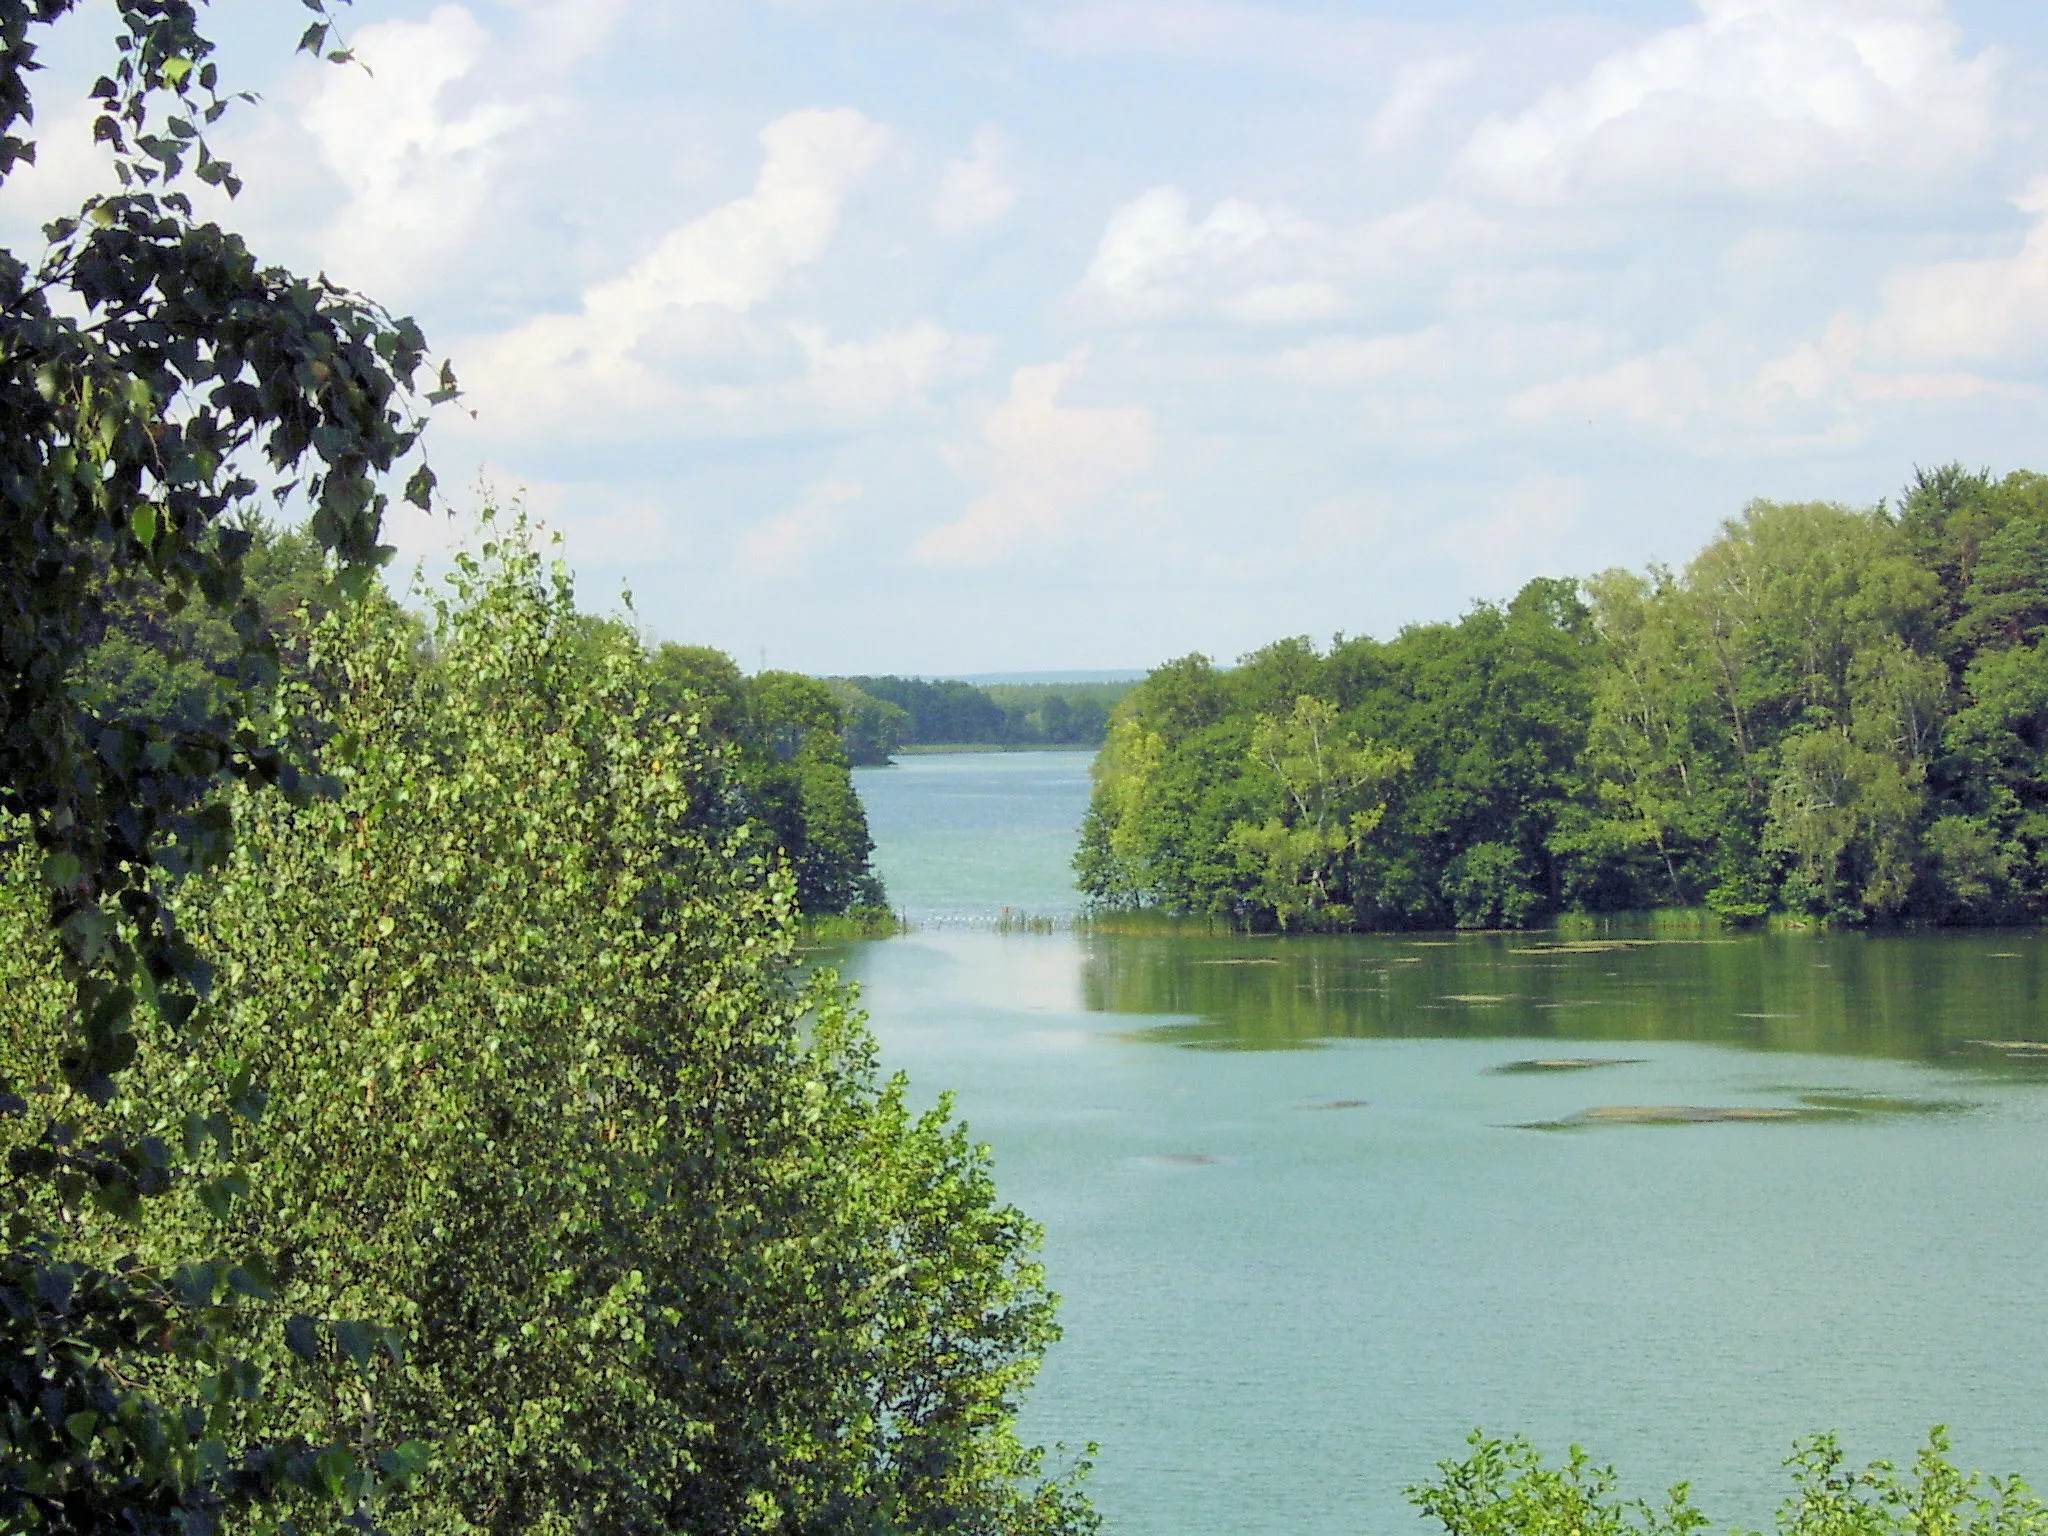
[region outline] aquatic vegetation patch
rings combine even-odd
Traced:
[[[1174,1152],[1150,1155],[1136,1159],[1141,1166],[1158,1169],[1181,1170],[1236,1165],[1241,1159],[1211,1152],[1198,1151],[1194,1152]]]
[[[1607,1125],[1667,1125],[1742,1122],[1784,1122],[1854,1118],[1853,1111],[1806,1106],[1783,1107],[1662,1105],[1593,1106],[1557,1120],[1526,1123],[1513,1128],[1539,1130],[1565,1130]]]
[[[1185,1049],[1224,1052],[1253,1052],[1327,1049],[1328,1042],[1320,1037],[1246,1033],[1235,1030],[1229,1024],[1208,1020],[1198,1020],[1155,1025],[1138,1029],[1108,1032],[1108,1038],[1132,1044],[1177,1046]]]
[[[1810,1123],[1860,1120],[1885,1116],[1954,1113],[1975,1107],[1963,1101],[1907,1099],[1891,1095],[1852,1093],[1802,1093],[1796,1106],[1613,1105],[1591,1107],[1556,1120],[1525,1123],[1512,1128],[1539,1130],[1571,1130],[1610,1125],[1683,1125],[1733,1123]]]
[[[1901,1116],[1955,1114],[1975,1109],[1976,1105],[1970,1101],[1910,1098],[1875,1093],[1839,1092],[1801,1095],[1801,1103],[1818,1108],[1847,1110],[1865,1116]]]
[[[1610,1067],[1645,1064],[1648,1058],[1580,1057],[1551,1057],[1519,1060],[1501,1064],[1489,1070],[1496,1074],[1519,1074],[1573,1072]]]

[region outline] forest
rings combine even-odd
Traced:
[[[257,529],[244,560],[286,663],[249,709],[283,740],[318,743],[331,791],[299,806],[259,788],[229,794],[235,851],[179,891],[180,920],[214,969],[204,1050],[145,1019],[138,1062],[110,1104],[68,1103],[79,1137],[149,1146],[189,1199],[40,1207],[77,1261],[165,1274],[208,1304],[240,1291],[245,1307],[216,1324],[252,1391],[208,1416],[207,1436],[225,1449],[238,1431],[373,1450],[391,1425],[426,1467],[461,1469],[388,1494],[380,1519],[387,1531],[798,1529],[889,1512],[890,1529],[946,1528],[967,1509],[1002,1530],[1075,1529],[1086,1511],[1008,1432],[1007,1409],[1054,1333],[1029,1221],[994,1198],[985,1158],[944,1110],[913,1112],[902,1080],[881,1080],[863,1026],[827,972],[803,979],[793,949],[806,900],[835,901],[817,797],[846,787],[835,712],[819,683],[772,672],[743,682],[718,653],[644,646],[630,627],[578,613],[565,574],[545,570],[515,519],[417,615],[373,588],[352,599],[336,591],[310,539]],[[70,995],[19,838],[0,900],[11,1027],[0,1069],[10,1084],[58,1083]],[[152,636],[128,607],[85,669],[102,719],[162,708],[202,725],[231,684],[179,644],[192,619]],[[165,1114],[223,1069],[247,1114]],[[162,1387],[206,1399],[207,1381],[168,1358],[155,1368]],[[276,1492],[268,1516],[317,1516],[319,1500]],[[20,1119],[0,1131],[18,1159],[41,1127]],[[235,1256],[211,1268],[180,1261],[211,1249]]]
[[[652,702],[659,709],[695,719],[700,739],[717,753],[719,780],[711,800],[723,831],[739,834],[754,860],[788,868],[803,915],[825,916],[887,908],[885,894],[869,863],[872,847],[862,806],[852,786],[844,740],[851,727],[839,697],[828,685],[797,673],[770,671],[746,677],[728,655],[712,648],[646,640],[627,621],[579,613],[569,620],[569,640],[595,658],[610,651],[643,652]],[[239,639],[225,616],[201,606],[169,612],[163,594],[144,591],[113,606],[107,633],[89,656],[79,678],[87,706],[105,716],[160,719],[175,730],[191,730],[228,709],[238,685]],[[242,518],[244,588],[266,633],[281,639],[281,662],[288,673],[303,671],[309,635],[343,599],[315,539],[304,529],[278,528],[254,515]],[[394,606],[389,622],[416,625],[415,648],[426,667],[435,664],[436,642],[421,620]]]
[[[965,681],[883,676],[857,676],[826,680],[845,712],[845,748],[854,764],[879,765],[901,748],[987,747],[1016,749],[1055,746],[1090,747],[1103,743],[1111,708],[1133,685],[1115,682],[974,684]]]
[[[1113,712],[1076,863],[1082,886],[1097,905],[1213,915],[1254,929],[1521,928],[1563,913],[1701,906],[1738,924],[1780,918],[1836,925],[2039,922],[2048,903],[2048,476],[1948,467],[1919,472],[1893,504],[1864,508],[1753,502],[1683,568],[1532,580],[1506,604],[1480,603],[1458,621],[1412,626],[1392,639],[1280,640],[1223,669],[1197,654],[1160,665]]]

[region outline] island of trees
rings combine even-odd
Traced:
[[[1279,640],[1224,670],[1197,654],[1159,666],[1114,711],[1076,864],[1083,888],[1098,904],[1216,915],[1249,927],[1300,930],[1527,926],[1562,912],[1701,906],[1738,923],[1783,916],[1835,924],[2019,922],[2048,915],[2048,475],[2022,471],[1999,477],[1954,466],[1918,473],[1893,506],[1752,503],[1683,569],[1531,581],[1507,604],[1481,603],[1457,622],[1412,626],[1393,639]]]

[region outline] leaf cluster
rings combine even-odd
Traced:
[[[1936,1425],[1907,1473],[1882,1460],[1860,1468],[1850,1465],[1835,1436],[1823,1434],[1800,1442],[1787,1462],[1794,1486],[1774,1521],[1774,1536],[2041,1536],[2048,1528],[2048,1510],[2018,1477],[1987,1479],[1959,1471],[1950,1460],[1947,1432]],[[1619,1497],[1614,1469],[1595,1465],[1584,1450],[1573,1445],[1563,1466],[1549,1466],[1526,1438],[1498,1439],[1474,1430],[1466,1457],[1440,1463],[1436,1480],[1406,1490],[1410,1500],[1450,1536],[1690,1536],[1710,1525],[1684,1483],[1672,1487],[1661,1505]]]
[[[116,0],[112,66],[90,91],[114,190],[47,226],[40,254],[0,253],[0,783],[25,921],[51,984],[14,998],[22,1016],[42,1001],[53,1008],[52,1061],[0,1097],[12,1120],[0,1341],[5,1357],[0,1522],[49,1530],[207,1530],[230,1509],[317,1489],[332,1517],[361,1520],[363,1502],[406,1466],[266,1434],[252,1413],[258,1376],[224,1341],[238,1328],[229,1299],[256,1271],[189,1257],[149,1264],[114,1250],[86,1263],[76,1249],[79,1221],[134,1219],[179,1184],[166,1141],[96,1122],[138,1063],[138,1017],[181,1035],[205,1032],[211,969],[174,922],[169,892],[180,879],[223,862],[235,837],[222,779],[303,793],[296,754],[249,719],[239,688],[110,696],[84,675],[123,610],[142,601],[173,617],[203,608],[232,632],[237,677],[260,682],[276,668],[276,649],[242,581],[253,536],[242,514],[263,486],[307,500],[316,538],[360,584],[378,561],[385,478],[415,456],[423,411],[455,390],[448,370],[430,379],[419,328],[336,286],[262,264],[238,237],[197,214],[191,184],[235,194],[240,185],[207,138],[231,103],[189,0]],[[0,0],[0,182],[34,156],[32,78],[41,31],[77,8],[74,0]],[[426,505],[433,474],[415,461],[405,493]],[[27,1085],[52,1097],[32,1116]]]
[[[661,658],[636,645],[599,645],[516,521],[459,565],[426,630],[380,599],[337,606],[307,629],[307,667],[280,682],[272,707],[321,719],[335,794],[302,803],[240,790],[237,848],[183,891],[185,921],[218,968],[204,1050],[163,1029],[103,1119],[133,1139],[156,1138],[183,1180],[214,1198],[149,1202],[133,1224],[95,1207],[72,1214],[76,1245],[159,1268],[206,1244],[267,1257],[234,1350],[269,1386],[242,1414],[295,1443],[349,1446],[360,1464],[388,1456],[412,1483],[386,1496],[378,1520],[390,1531],[1064,1531],[1090,1528],[1085,1504],[1015,1437],[1013,1413],[1055,1328],[1030,1223],[996,1197],[987,1158],[943,1105],[917,1113],[902,1081],[881,1079],[863,1026],[834,980],[793,970],[797,891],[791,870],[753,859],[748,824],[720,809],[732,747],[705,730],[696,693],[671,708]],[[205,1118],[164,1119],[226,1068],[244,1097],[263,1085],[261,1138]],[[0,1055],[18,1075],[48,1070],[55,1020]],[[805,723],[802,678],[776,718]],[[282,1498],[280,1513],[310,1520],[315,1506]]]

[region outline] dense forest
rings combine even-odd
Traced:
[[[656,707],[694,720],[705,746],[715,749],[718,783],[706,803],[726,831],[745,831],[743,845],[758,862],[788,867],[804,914],[832,915],[887,906],[884,892],[870,865],[872,845],[843,744],[848,722],[835,691],[814,679],[783,671],[744,676],[729,656],[710,648],[661,643],[648,649],[650,687]],[[171,614],[161,593],[142,592],[115,604],[107,634],[89,657],[81,677],[83,698],[101,714],[159,719],[175,730],[191,730],[222,713],[243,683],[239,636],[225,616],[202,605],[183,605]],[[245,588],[267,633],[278,638],[281,666],[288,675],[304,672],[308,633],[330,613],[341,595],[311,534],[244,517],[239,527],[250,542],[243,559]],[[592,655],[644,647],[636,631],[622,621],[579,614],[573,619],[574,639]],[[432,667],[436,654],[433,636],[422,624],[414,639],[423,665]]]
[[[262,1101],[260,1143],[200,1116],[164,1143],[164,1165],[202,1198],[68,1213],[72,1254],[153,1271],[211,1244],[238,1255],[235,1283],[260,1303],[223,1330],[270,1389],[217,1431],[263,1426],[308,1446],[358,1435],[367,1403],[448,1472],[386,1498],[385,1530],[833,1530],[886,1517],[888,1529],[1048,1530],[1086,1526],[1085,1511],[1008,1432],[1008,1409],[1054,1330],[1028,1221],[995,1201],[985,1160],[945,1112],[913,1113],[902,1082],[879,1080],[865,1032],[828,975],[800,979],[792,949],[821,830],[811,780],[845,786],[836,712],[816,681],[772,673],[742,681],[718,653],[644,646],[630,627],[581,614],[514,525],[469,559],[422,619],[372,589],[343,597],[309,539],[257,529],[245,561],[287,661],[252,712],[285,738],[318,742],[330,792],[299,806],[258,789],[230,793],[236,849],[180,890],[180,918],[216,970],[204,1054],[152,1023],[121,1097],[75,1108],[86,1136],[165,1137],[160,1110],[221,1057]],[[191,658],[215,618],[140,620],[131,603],[86,668],[94,709],[107,719],[165,707],[199,724],[238,687],[230,667]],[[0,891],[0,970],[13,1003],[0,1073],[16,1084],[55,1082],[69,995],[20,841]],[[33,1122],[0,1123],[10,1156],[33,1145]],[[165,1361],[165,1385],[205,1390]]]
[[[1097,903],[1219,915],[1254,928],[1522,927],[1559,912],[1702,905],[1735,922],[1783,914],[1835,924],[2038,922],[2048,905],[2048,476],[1947,468],[1918,474],[1893,507],[1752,503],[1683,569],[1531,581],[1507,604],[1481,603],[1457,622],[1413,626],[1392,639],[1281,640],[1222,670],[1198,654],[1159,666],[1114,711],[1076,864],[1084,888]]]
[[[845,744],[853,763],[879,765],[900,748],[966,746],[1022,748],[1050,746],[1099,746],[1104,740],[1111,708],[1133,685],[1105,682],[976,685],[965,681],[878,676],[858,676],[828,680],[847,718]]]

